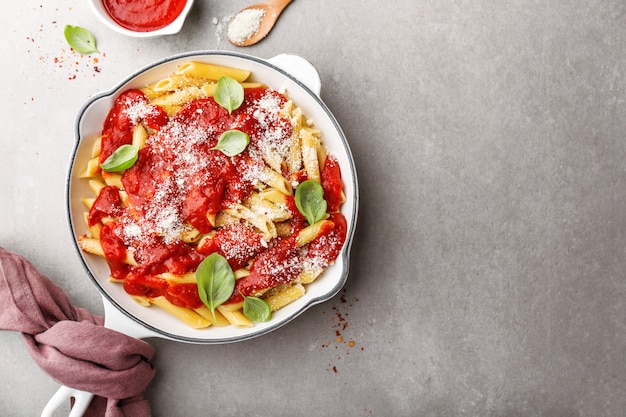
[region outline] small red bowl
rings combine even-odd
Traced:
[[[192,7],[194,0],[187,0],[185,5],[178,17],[166,26],[150,31],[135,31],[124,27],[114,20],[107,11],[102,0],[88,0],[88,3],[91,9],[101,22],[111,29],[121,34],[126,35],[131,37],[144,38],[156,37],[166,35],[176,34],[180,31],[188,14]]]

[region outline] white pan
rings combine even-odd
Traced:
[[[311,306],[325,301],[336,295],[346,283],[349,266],[349,253],[356,226],[358,207],[358,183],[353,159],[346,139],[338,123],[320,97],[321,82],[318,72],[308,61],[296,55],[285,54],[266,60],[238,53],[221,51],[201,51],[181,54],[158,61],[138,71],[125,79],[112,89],[95,96],[80,109],[75,126],[76,143],[70,163],[67,180],[66,197],[69,225],[79,257],[88,275],[102,295],[105,314],[105,326],[139,339],[155,337],[196,344],[219,344],[243,341],[266,334],[290,322]],[[77,237],[88,232],[83,217],[85,209],[80,198],[91,194],[86,180],[78,178],[78,174],[85,166],[90,154],[93,142],[100,133],[104,119],[119,93],[129,88],[140,88],[172,73],[180,63],[193,60],[246,69],[252,72],[251,81],[260,81],[277,90],[285,89],[289,95],[321,132],[324,144],[330,153],[336,157],[340,165],[346,198],[341,210],[347,221],[348,227],[345,246],[333,265],[329,266],[322,276],[308,286],[304,296],[274,313],[271,320],[265,323],[255,323],[254,327],[244,328],[234,326],[193,329],[160,309],[140,306],[125,293],[121,285],[109,282],[109,268],[103,258],[85,253],[78,246]],[[77,400],[69,416],[74,417],[81,416],[91,400],[91,394],[62,386],[46,406],[42,416],[49,416],[71,396]]]

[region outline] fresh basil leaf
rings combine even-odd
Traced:
[[[269,321],[271,318],[271,308],[269,304],[264,300],[257,297],[244,296],[243,311],[245,316],[252,321],[263,322]]]
[[[213,253],[205,258],[199,265],[196,271],[196,280],[198,287],[198,293],[200,298],[207,307],[214,313],[216,307],[217,307],[229,299],[234,291],[235,281],[234,273],[232,269],[225,258],[217,253]]]
[[[316,180],[307,180],[298,185],[295,194],[295,202],[297,207],[300,212],[307,220],[310,225],[312,225],[323,218],[326,213],[327,207],[327,203],[324,198],[324,192],[322,187]]]
[[[101,169],[107,172],[119,172],[132,167],[138,158],[138,149],[136,146],[125,144],[116,149],[102,164],[100,164]]]
[[[92,33],[82,27],[76,26],[66,25],[64,31],[64,36],[69,45],[77,52],[83,54],[89,54],[94,52],[98,52],[95,38]]]
[[[226,76],[222,76],[217,83],[214,94],[214,98],[216,102],[230,113],[234,110],[240,107],[244,99],[244,89],[242,85],[234,79]]]
[[[234,156],[242,152],[250,142],[249,134],[238,130],[228,130],[219,137],[217,145],[212,149],[219,150],[228,156]]]

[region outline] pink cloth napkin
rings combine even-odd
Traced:
[[[0,330],[9,330],[21,332],[29,352],[36,363],[60,384],[96,394],[85,416],[128,417],[151,416],[149,404],[142,394],[154,375],[155,370],[151,362],[154,352],[153,347],[145,342],[103,327],[103,317],[91,315],[87,310],[73,306],[64,291],[41,273],[26,258],[0,247]]]

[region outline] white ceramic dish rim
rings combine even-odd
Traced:
[[[275,330],[290,322],[312,306],[328,300],[336,295],[344,286],[348,276],[350,251],[356,227],[358,208],[358,182],[353,158],[347,140],[337,121],[319,96],[319,79],[312,81],[314,92],[304,83],[284,69],[283,61],[289,63],[290,58],[296,58],[296,70],[299,66],[317,72],[306,60],[294,55],[281,55],[267,60],[241,53],[224,51],[194,51],[171,56],[152,63],[128,76],[111,89],[97,94],[85,103],[78,113],[75,123],[75,144],[69,165],[66,184],[66,203],[68,223],[75,249],[86,272],[102,296],[107,314],[114,312],[123,319],[131,319],[130,328],[137,327],[148,331],[137,337],[159,337],[183,342],[201,344],[219,344],[242,341],[263,335]],[[197,334],[182,334],[161,328],[148,320],[142,311],[151,309],[139,306],[140,310],[133,312],[129,310],[128,300],[131,298],[126,295],[121,299],[111,294],[112,289],[122,287],[118,284],[103,283],[95,276],[100,274],[93,270],[94,255],[85,254],[78,245],[75,218],[78,224],[78,214],[73,212],[72,206],[76,204],[76,198],[72,199],[72,183],[79,181],[74,175],[74,168],[83,138],[81,122],[92,106],[103,100],[112,100],[123,90],[132,86],[132,82],[144,74],[188,59],[203,59],[211,61],[218,59],[233,60],[248,63],[248,67],[257,67],[278,73],[278,77],[295,86],[317,107],[330,126],[338,140],[332,144],[336,147],[333,151],[339,158],[348,199],[341,208],[348,221],[348,231],[345,245],[337,261],[313,285],[326,280],[324,286],[332,285],[327,290],[309,298],[303,297],[301,306],[290,310],[288,306],[278,311],[269,323],[260,323],[249,329],[243,329],[232,334],[216,334],[221,328],[208,328]],[[179,326],[187,332],[186,325],[179,321]],[[172,319],[168,315],[164,320]],[[110,327],[118,328],[119,324]],[[270,63],[273,59],[277,64]]]
[[[123,27],[113,20],[104,7],[102,0],[88,0],[88,3],[92,11],[103,24],[109,28],[121,34],[132,37],[141,38],[147,38],[175,34],[181,30],[188,15],[193,5],[194,0],[187,0],[184,8],[181,13],[176,19],[166,26],[156,30],[144,32],[130,30]]]

